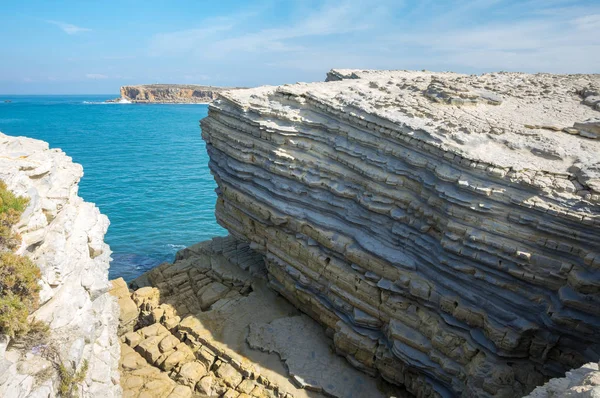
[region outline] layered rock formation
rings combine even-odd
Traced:
[[[125,397],[187,398],[195,394],[230,398],[269,397],[366,397],[405,396],[402,391],[388,386],[386,392],[380,391],[375,379],[356,370],[330,350],[328,339],[320,325],[305,315],[300,314],[292,305],[268,288],[263,257],[249,248],[247,243],[228,237],[200,243],[177,253],[176,262],[163,264],[134,281],[135,291],[129,291],[123,280],[114,280],[112,293],[120,299],[120,333],[122,340],[121,378]]]
[[[353,71],[339,70],[330,72],[327,83],[300,84],[226,92],[211,104],[208,118],[202,120],[202,134],[207,143],[211,170],[219,186],[216,212],[219,223],[264,255],[270,285],[303,311],[327,327],[338,352],[359,369],[404,386],[419,396],[523,396],[548,379],[600,358],[600,126],[596,98],[600,90],[600,76],[499,73],[471,76],[450,73]]]
[[[193,85],[163,84],[153,84],[149,85],[123,86],[120,89],[121,96],[120,100],[136,103],[209,103],[217,98],[220,92],[231,89],[232,88],[207,86]]]
[[[83,174],[82,168],[58,149],[49,149],[47,143],[22,137],[10,137],[0,133],[0,177],[15,194],[28,197],[30,201],[17,228],[22,237],[22,244],[17,253],[29,256],[41,270],[40,306],[31,317],[49,324],[50,332],[47,341],[33,342],[35,346],[25,349],[8,344],[5,338],[0,346],[0,397],[47,397],[56,395],[60,381],[55,367],[61,364],[67,369],[74,372],[87,366],[86,378],[78,390],[83,397],[116,397],[121,395],[118,372],[119,342],[116,336],[119,310],[115,299],[108,294],[108,273],[110,250],[103,240],[109,221],[93,204],[85,202],[78,196],[78,183]],[[48,358],[48,351],[52,349],[52,356]]]

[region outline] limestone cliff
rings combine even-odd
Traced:
[[[120,90],[121,96],[121,100],[129,101],[135,103],[207,103],[211,102],[217,98],[220,92],[231,89],[232,88],[194,85],[160,84],[152,84],[150,85],[122,86]]]
[[[0,177],[14,193],[30,198],[30,202],[21,219],[18,229],[22,237],[22,244],[18,252],[29,257],[39,266],[42,276],[41,280],[40,307],[31,316],[50,325],[49,341],[40,341],[31,349],[25,349],[6,344],[6,337],[0,345],[0,397],[47,397],[56,396],[60,381],[53,362],[45,355],[52,346],[57,352],[54,358],[68,368],[81,369],[87,361],[88,369],[84,382],[78,387],[82,397],[116,397],[121,395],[118,372],[119,347],[117,337],[118,307],[115,299],[108,294],[108,273],[110,249],[102,240],[110,222],[92,203],[85,202],[78,195],[78,183],[83,174],[82,166],[74,163],[60,149],[49,149],[47,143],[23,137],[10,137],[0,133]]]
[[[598,107],[600,76],[495,73],[478,76],[447,73],[336,70],[328,75],[329,82],[266,87],[224,93],[209,107],[209,115],[201,124],[210,159],[210,167],[218,184],[217,218],[220,224],[264,254],[270,285],[302,310],[327,327],[333,336],[336,350],[358,368],[404,386],[419,396],[521,397],[551,377],[600,358],[600,124]]]

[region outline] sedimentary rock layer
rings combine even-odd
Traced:
[[[179,252],[174,264],[164,263],[131,283],[137,290],[130,292],[122,279],[113,282],[113,294],[118,297],[121,308],[122,359],[121,364],[122,382],[125,397],[187,398],[193,395],[233,398],[286,398],[297,397],[382,398],[388,395],[379,390],[375,379],[358,371],[330,350],[329,340],[320,326],[267,287],[263,257],[249,248],[249,244],[228,236],[203,242]],[[388,386],[389,393],[398,398],[405,397],[398,389]]]
[[[48,340],[36,342],[33,350],[22,350],[17,346],[0,344],[0,397],[42,397],[57,396],[60,382],[55,367],[62,363],[68,371],[80,370],[87,361],[88,369],[84,382],[78,387],[83,397],[117,397],[121,395],[118,372],[119,344],[117,337],[118,307],[115,299],[108,294],[108,273],[110,250],[103,240],[109,221],[92,203],[84,202],[78,195],[78,183],[83,174],[82,166],[74,163],[60,149],[49,149],[47,143],[23,137],[11,137],[0,133],[0,177],[14,193],[31,199],[17,227],[23,242],[17,253],[29,256],[41,271],[40,307],[30,316],[49,325],[50,333]],[[55,349],[54,364],[44,353]]]
[[[208,103],[218,98],[218,94],[223,91],[231,89],[232,88],[207,86],[193,85],[161,84],[154,84],[150,85],[124,86],[120,87],[121,99],[137,103]]]
[[[329,82],[266,87],[224,93],[210,108],[208,117],[202,121],[202,134],[207,143],[211,170],[218,184],[217,218],[220,224],[264,254],[271,286],[333,333],[337,351],[358,368],[404,386],[419,396],[522,396],[547,379],[600,357],[600,116],[595,99],[600,92],[600,76],[499,73],[469,76],[451,73],[363,71],[336,70],[328,75]]]

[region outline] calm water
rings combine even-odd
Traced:
[[[208,158],[198,124],[199,120],[207,115],[208,105],[104,104],[100,102],[117,96],[0,96],[0,131],[9,135],[22,135],[50,142],[51,147],[59,147],[84,167],[84,176],[80,184],[80,195],[87,201],[94,202],[112,221],[105,239],[113,251],[110,278],[122,276],[128,281],[163,261],[171,261],[176,251],[184,247],[218,235],[226,235],[226,231],[218,226],[214,217],[215,183],[208,169]]]

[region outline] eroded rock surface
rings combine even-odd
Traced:
[[[29,256],[41,270],[40,307],[30,316],[51,326],[47,341],[34,342],[33,348],[23,349],[13,345],[6,348],[6,340],[0,343],[0,396],[13,398],[22,397],[53,397],[58,393],[59,378],[55,368],[60,362],[67,368],[81,369],[86,361],[89,369],[79,391],[83,397],[119,397],[120,393],[118,368],[119,342],[117,338],[118,310],[116,300],[108,294],[108,273],[110,250],[103,239],[109,224],[108,219],[91,203],[84,202],[78,195],[78,183],[83,174],[82,166],[74,163],[60,149],[49,149],[47,143],[23,137],[11,137],[0,133],[0,177],[15,194],[28,197],[30,201],[17,227],[23,241],[17,253]],[[56,356],[50,362],[44,354],[51,347],[56,350]]]
[[[163,397],[216,396],[245,398],[250,397],[367,397],[406,396],[403,392],[355,369],[330,349],[331,342],[320,325],[297,310],[267,286],[263,257],[251,250],[247,244],[228,236],[201,243],[179,252],[173,264],[164,263],[131,283],[137,290],[128,292],[122,280],[113,281],[113,294],[118,297],[121,305],[121,334],[122,343],[121,374],[124,397]],[[132,329],[128,320],[137,312],[137,322]]]
[[[257,88],[224,93],[210,106],[209,117],[202,121],[202,132],[211,159],[210,166],[219,187],[216,214],[220,224],[264,254],[270,286],[332,332],[337,352],[363,371],[377,373],[421,396],[523,396],[548,379],[600,358],[600,142],[596,132],[599,113],[594,99],[600,76],[497,73],[475,76],[446,73],[336,70],[329,73],[328,82]]]
[[[525,398],[593,398],[600,397],[600,372],[598,363],[588,363],[577,369],[574,369],[566,373],[565,377],[552,379],[547,383],[542,386],[538,387]]]

